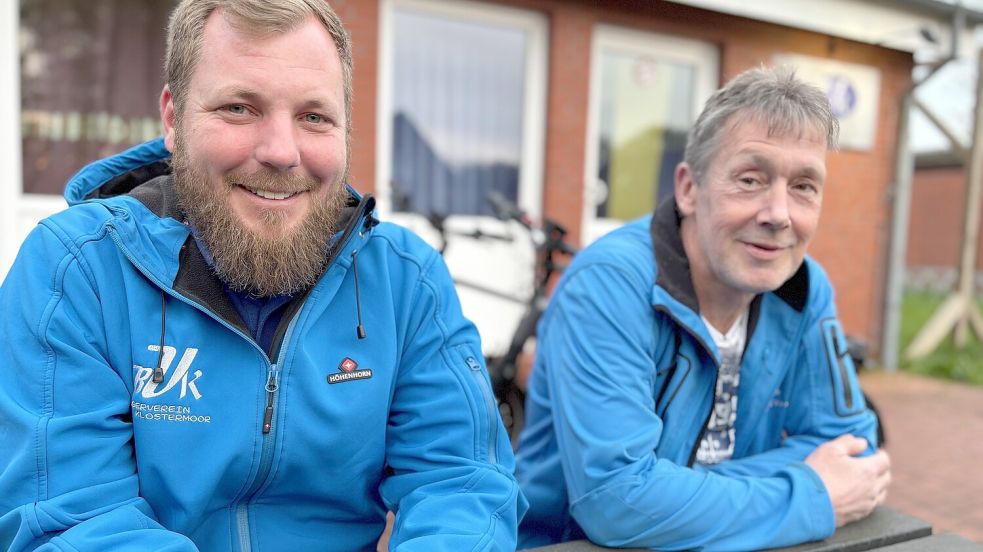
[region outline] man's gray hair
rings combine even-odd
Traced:
[[[727,128],[733,124],[745,119],[759,121],[767,125],[769,136],[801,135],[805,132],[818,131],[825,137],[827,149],[835,149],[840,126],[833,113],[827,96],[817,87],[799,80],[791,67],[781,66],[774,68],[759,67],[742,72],[711,96],[689,133],[683,161],[689,165],[698,182],[712,162]]]
[[[172,13],[169,21],[166,50],[165,77],[173,98],[176,117],[180,119],[187,97],[188,89],[194,71],[200,58],[206,20],[217,9],[221,9],[228,22],[240,30],[262,36],[290,31],[312,15],[319,20],[333,39],[342,65],[346,123],[350,133],[351,118],[353,63],[350,39],[341,21],[326,0],[182,0]]]

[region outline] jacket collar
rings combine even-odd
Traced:
[[[164,285],[169,285],[177,292],[192,299],[235,327],[245,331],[246,327],[225,292],[221,283],[193,237],[177,198],[170,166],[170,155],[159,138],[110,157],[90,164],[73,177],[66,187],[65,196],[70,205],[93,200],[107,200],[114,197],[127,196],[151,213],[153,217],[117,216],[114,221],[122,245],[140,269]],[[362,196],[349,186],[345,186],[349,194],[344,231],[327,244],[328,266],[340,255],[353,234],[361,236],[379,222],[373,215],[375,202],[371,195]]]

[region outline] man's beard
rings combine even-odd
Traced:
[[[223,178],[224,186],[217,191],[202,167],[188,158],[184,141],[178,139],[174,149],[172,163],[175,188],[180,206],[211,254],[215,272],[232,290],[260,297],[294,294],[313,286],[325,270],[328,246],[332,236],[343,226],[342,213],[349,195],[341,183],[320,183],[316,178],[290,176],[265,168],[252,173],[234,171]],[[283,231],[288,216],[277,210],[262,211],[262,224],[265,231],[253,232],[236,215],[229,204],[229,194],[237,193],[235,182],[250,188],[281,192],[288,191],[303,191],[313,194],[319,185],[330,186],[324,199],[313,203],[310,211],[298,227],[290,232]]]

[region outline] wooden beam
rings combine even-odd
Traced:
[[[983,197],[983,48],[978,53],[978,73],[973,138],[970,151],[965,194],[963,236],[958,287],[942,304],[919,331],[905,352],[905,356],[910,359],[917,359],[934,351],[951,330],[954,334],[954,344],[960,348],[968,342],[968,328],[972,327],[978,338],[983,339],[983,319],[977,309],[974,299],[976,256],[979,240],[981,201]]]
[[[952,150],[958,157],[965,166],[969,159],[969,151],[956,134],[938,115],[922,102],[913,94],[911,99],[912,105],[921,111],[929,120],[948,140]]]

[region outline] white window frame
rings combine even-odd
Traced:
[[[599,160],[600,107],[602,88],[602,53],[609,48],[689,64],[696,68],[696,81],[693,120],[700,113],[706,100],[717,89],[719,77],[719,52],[712,43],[603,24],[594,26],[591,49],[590,89],[583,194],[584,206],[581,224],[581,241],[585,245],[624,223],[620,220],[596,217],[595,190]]]
[[[397,9],[406,9],[483,24],[496,24],[520,29],[526,33],[528,45],[525,63],[522,138],[517,205],[534,219],[541,217],[543,190],[543,164],[545,153],[546,90],[547,84],[548,21],[545,16],[537,12],[466,0],[381,0],[376,151],[376,186],[378,210],[384,219],[407,226],[435,245],[440,245],[436,233],[422,216],[412,213],[393,213],[391,205],[393,92],[392,87],[393,62],[391,53],[393,37],[393,12]],[[487,355],[503,354],[525,309],[524,300],[531,295],[534,283],[532,243],[516,223],[504,223],[491,217],[454,215],[446,220],[447,228],[458,233],[478,229],[494,235],[512,235],[515,239],[509,242],[482,241],[465,238],[449,239],[450,245],[445,260],[456,282],[464,313],[475,323],[482,335],[482,350]],[[467,282],[500,292],[501,298],[466,286]]]
[[[0,186],[0,247],[0,279],[5,275],[16,253],[17,245],[16,240],[18,221],[18,207],[22,189],[20,110],[20,82],[18,37],[19,33],[19,1],[9,1],[0,4],[0,100],[0,120],[9,122],[0,126],[0,167],[4,168],[3,180]]]
[[[391,197],[392,133],[393,103],[392,92],[392,13],[394,9],[407,8],[436,15],[465,19],[480,23],[500,24],[516,27],[526,32],[529,40],[525,68],[525,84],[522,131],[523,142],[520,160],[520,176],[518,186],[517,204],[533,217],[539,217],[542,211],[543,179],[543,163],[545,147],[545,132],[548,24],[544,16],[535,12],[472,1],[412,0],[381,0],[380,19],[380,39],[377,76],[378,88],[376,158],[376,193],[378,210],[384,217],[392,213]]]
[[[21,109],[20,48],[19,42],[20,30],[19,1],[0,2],[0,99],[0,120],[9,122],[0,126],[0,165],[4,168],[2,185],[0,183],[0,280],[5,276],[16,255],[22,241],[39,220],[64,208],[66,204],[62,196],[54,194],[25,194],[23,190]]]

